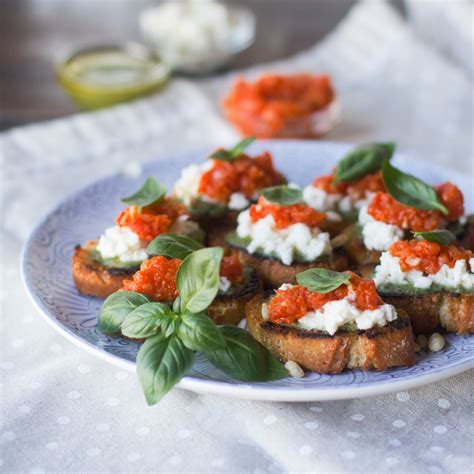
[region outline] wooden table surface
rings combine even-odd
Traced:
[[[64,116],[76,112],[77,108],[54,81],[54,61],[67,51],[87,45],[139,39],[137,20],[139,12],[145,7],[158,2],[149,0],[0,0],[0,29],[2,33],[2,45],[0,49],[0,77],[1,83],[0,130],[32,122]],[[239,0],[239,3],[249,6],[257,15],[257,37],[253,46],[238,56],[231,66],[237,68],[283,57],[311,46],[330,32],[354,4],[354,0]]]

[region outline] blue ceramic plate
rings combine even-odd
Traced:
[[[138,344],[119,338],[111,338],[98,332],[96,324],[101,300],[80,295],[75,288],[71,276],[71,259],[75,245],[98,237],[106,226],[110,225],[122,207],[119,199],[137,189],[147,175],[152,175],[170,187],[179,176],[182,167],[205,156],[210,150],[202,150],[170,158],[145,164],[142,175],[135,179],[117,174],[96,182],[64,200],[37,225],[24,247],[22,266],[24,281],[30,295],[40,312],[51,325],[72,342],[114,365],[134,371]],[[441,353],[421,353],[413,367],[388,370],[383,372],[365,372],[353,369],[337,375],[308,374],[302,379],[289,378],[269,383],[242,383],[231,379],[212,366],[202,357],[198,357],[194,367],[180,383],[180,387],[198,392],[224,394],[243,398],[284,401],[310,401],[361,397],[408,389],[448,377],[474,367],[474,336],[459,336],[450,334],[446,336],[448,345]],[[352,145],[336,143],[293,141],[269,141],[252,144],[251,153],[266,149],[272,152],[278,168],[285,172],[291,181],[304,185],[317,175],[329,172],[334,164]],[[433,184],[449,180],[458,184],[465,194],[469,212],[474,209],[472,190],[469,178],[451,170],[398,155],[393,163]]]

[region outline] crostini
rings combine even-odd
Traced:
[[[116,220],[116,225],[105,230],[98,240],[88,241],[85,245],[76,247],[72,260],[72,273],[75,284],[80,293],[103,298],[120,289],[124,279],[130,278],[139,268],[141,263],[147,258],[146,248],[150,241],[162,233],[171,232],[203,239],[203,233],[198,224],[190,220],[190,215],[184,206],[173,198],[165,196],[166,188],[152,178],[148,178],[142,188],[133,195],[121,201],[130,205],[120,213]]]
[[[375,269],[374,280],[380,293],[385,300],[399,309],[406,311],[410,318],[414,334],[431,334],[439,325],[448,331],[464,334],[474,332],[474,255],[472,251],[463,249],[454,244],[455,236],[446,231],[433,231],[422,234],[425,240],[403,240],[393,243],[387,251],[383,252],[379,264]]]
[[[239,214],[237,228],[224,237],[226,244],[238,252],[242,261],[256,270],[260,275],[265,286],[271,288],[278,287],[282,282],[295,283],[296,274],[313,267],[322,267],[340,270],[346,267],[347,261],[344,255],[333,253],[329,233],[321,231],[321,226],[326,218],[325,214],[317,211],[302,202],[302,194],[300,189],[288,186],[278,186],[263,190],[257,203]]]
[[[287,182],[285,177],[275,169],[271,154],[267,151],[254,158],[243,152],[252,142],[254,138],[247,138],[228,150],[220,148],[213,152],[206,161],[201,164],[193,164],[186,167],[182,170],[180,179],[176,182],[173,192],[173,196],[184,204],[194,219],[198,221],[206,231],[214,232],[216,228],[234,224],[238,212],[246,208],[257,199],[259,190],[271,186]]]
[[[126,291],[144,294],[152,300],[171,304],[179,295],[176,283],[176,276],[183,260],[194,251],[204,247],[197,242],[187,238],[171,234],[163,234],[153,241],[148,248],[148,253],[154,256],[144,261],[139,270],[129,279],[124,280],[121,288]],[[262,291],[262,286],[258,274],[251,268],[242,264],[236,252],[228,252],[227,255],[223,255],[220,264],[220,277],[218,294],[208,308],[208,315],[218,324],[237,325],[245,316],[244,306],[251,298]]]
[[[284,284],[268,298],[258,295],[249,302],[246,308],[247,327],[251,334],[282,361],[294,361],[306,370],[328,374],[338,373],[347,368],[352,368],[384,370],[390,367],[411,366],[414,362],[414,343],[408,316],[402,311],[396,311],[393,306],[385,303],[380,297],[372,280],[363,279],[350,272],[341,273],[320,269],[312,269],[297,275],[297,285]]]
[[[403,173],[385,161],[382,167],[382,176],[388,192],[378,192],[371,198],[369,203],[360,210],[357,224],[352,225],[345,229],[340,237],[341,243],[344,247],[352,264],[363,265],[374,265],[378,263],[382,251],[386,251],[394,242],[411,237],[411,232],[425,232],[440,228],[444,228],[460,221],[464,213],[464,202],[463,195],[457,186],[449,182],[433,187],[410,175]]]
[[[375,193],[380,191],[384,192],[385,188],[380,169],[384,160],[392,157],[395,147],[395,143],[372,143],[360,145],[345,156],[336,166],[331,174],[317,177],[303,189],[303,197],[306,203],[317,210],[326,213],[333,233],[341,230],[357,220],[360,209],[365,206]]]

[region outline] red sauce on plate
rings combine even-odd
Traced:
[[[345,298],[349,292],[349,287],[344,284],[332,291],[327,293],[319,293],[313,292],[302,286],[297,285],[285,290],[276,290],[276,294],[271,300],[269,306],[269,311],[270,319],[276,323],[292,324],[309,312],[319,310],[327,303],[331,301],[336,301]],[[362,279],[354,274],[349,272],[351,276],[350,282],[354,297],[354,305],[361,310],[374,310],[384,303],[377,293],[375,283],[371,280]]]
[[[268,202],[262,197],[260,197],[257,204],[252,205],[250,208],[250,218],[253,223],[269,215],[273,216],[277,228],[282,229],[297,223],[302,223],[311,228],[318,227],[325,219],[325,214],[317,211],[305,204],[283,205],[272,204]]]
[[[437,243],[423,240],[410,240],[408,241],[397,241],[390,247],[389,252],[392,255],[399,258],[402,271],[417,270],[425,274],[434,274],[438,272],[443,264],[445,264],[452,269],[458,260],[464,260],[468,261],[474,255],[472,251],[462,249],[454,245],[443,246]]]
[[[213,167],[202,175],[198,189],[199,193],[204,194],[213,199],[226,204],[229,200],[232,193],[242,193],[247,199],[253,199],[256,193],[261,189],[275,185],[285,183],[285,177],[275,170],[271,154],[265,151],[262,155],[252,158],[245,154],[240,155],[238,158],[231,162],[217,160],[213,160]]]

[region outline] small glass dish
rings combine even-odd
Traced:
[[[142,45],[135,43],[128,43],[123,45],[102,45],[85,48],[68,55],[56,64],[56,77],[58,82],[63,88],[82,109],[90,110],[105,107],[147,95],[160,89],[170,77],[170,68],[159,59],[155,57]]]
[[[142,37],[149,48],[158,55],[175,71],[187,74],[202,75],[217,71],[229,63],[233,57],[249,47],[255,41],[256,21],[255,14],[246,7],[224,4],[207,0],[193,2],[179,1],[162,2],[159,6],[146,9],[140,14],[139,21]]]

